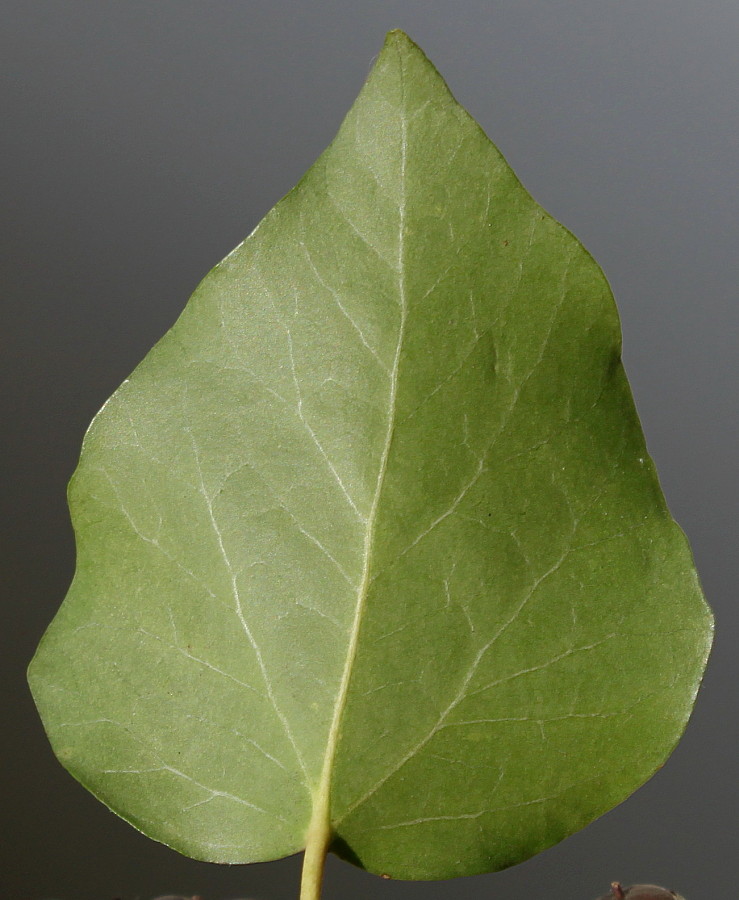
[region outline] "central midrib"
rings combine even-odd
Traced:
[[[343,713],[346,706],[349,686],[356,656],[363,611],[370,584],[371,557],[378,511],[395,427],[398,372],[404,337],[407,310],[405,268],[406,161],[407,153],[407,120],[405,115],[401,60],[400,68],[401,88],[400,121],[401,129],[400,182],[398,252],[397,257],[400,318],[397,342],[391,375],[388,405],[388,422],[373,500],[367,520],[363,556],[363,568],[349,640],[345,664],[329,731],[320,780],[314,796],[313,812],[306,839],[306,852],[303,870],[304,890],[312,870],[321,869],[332,835],[330,812],[330,793],[333,768]]]

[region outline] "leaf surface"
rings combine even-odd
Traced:
[[[177,323],[105,405],[90,427],[69,494],[79,551],[75,582],[31,665],[31,686],[56,753],[75,777],[135,827],[186,854],[213,861],[250,863],[303,850],[310,827],[332,834],[335,851],[370,870],[404,878],[443,878],[509,866],[563,838],[625,798],[662,764],[684,729],[706,660],[712,628],[685,539],[666,509],[621,366],[618,317],[604,275],[578,241],[533,201],[491,142],[451,95],[432,65],[405,35],[393,31],[334,142],[295,188],[199,286]]]

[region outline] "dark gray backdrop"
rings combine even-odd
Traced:
[[[612,879],[665,881],[694,900],[735,897],[737,837],[737,622],[736,601],[737,417],[739,140],[739,6],[735,0],[419,0],[412,2],[72,2],[1,3],[2,303],[4,534],[3,717],[3,837],[0,891],[2,900],[132,900],[169,892],[201,893],[211,900],[246,896],[270,900],[297,896],[299,858],[249,867],[219,867],[188,860],[138,834],[80,788],[52,758],[25,685],[25,665],[72,577],[75,553],[63,494],[86,426],[97,409],[173,321],[200,277],[256,225],[325,147],[357,93],[387,29],[401,26],[425,48],[455,92],[501,148],[537,200],[575,232],[603,265],[621,307],[627,371],[671,508],[689,535],[719,629],[714,655],[688,734],[666,767],[630,800],[563,844],[505,873],[431,885],[382,882],[334,859],[328,866],[325,899],[494,897],[498,900],[592,900]]]

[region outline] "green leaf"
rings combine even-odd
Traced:
[[[75,777],[135,827],[188,855],[224,863],[266,860],[309,848],[306,867],[317,882],[326,846],[374,872],[405,878],[444,878],[507,867],[560,840],[625,798],[663,763],[685,727],[707,656],[712,629],[686,541],[666,510],[621,364],[618,316],[603,273],[577,240],[537,205],[418,48],[403,33],[393,31],[337,137],[298,185],[199,286],[178,322],[106,404],[89,430],[69,494],[79,551],[75,580],[30,669],[32,689],[56,753]]]

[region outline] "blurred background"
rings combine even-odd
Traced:
[[[593,900],[614,880],[661,882],[696,900],[736,895],[739,632],[736,535],[739,312],[739,6],[735,0],[618,0],[450,0],[283,2],[25,0],[0,4],[0,101],[2,105],[2,281],[3,528],[2,769],[5,836],[0,844],[0,897],[10,900],[144,900],[166,893],[202,894],[205,900],[296,897],[300,858],[240,868],[191,861],[135,832],[75,783],[52,757],[25,683],[25,669],[40,636],[57,608],[74,571],[74,546],[64,496],[84,431],[94,413],[175,319],[200,278],[251,230],[327,145],[354,99],[389,28],[401,27],[419,42],[540,203],[582,239],[606,271],[621,310],[627,371],[670,507],[691,540],[718,629],[714,653],[687,736],[662,771],[624,804],[560,845],[505,873],[431,884],[383,882],[333,858],[329,861],[324,898],[443,900],[459,896],[503,900]]]

